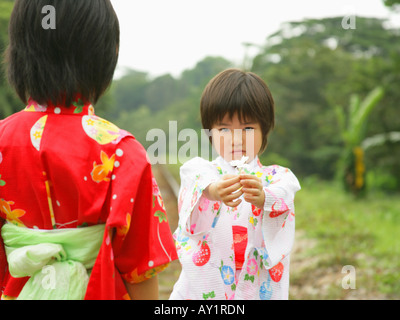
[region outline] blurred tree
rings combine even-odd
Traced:
[[[389,7],[391,7],[396,10],[399,10],[400,8],[400,0],[384,0],[384,4]]]
[[[232,63],[224,58],[220,57],[207,57],[202,60],[196,64],[196,66],[192,69],[184,70],[180,78],[180,84],[187,87],[190,86],[190,87],[201,88],[205,86],[208,81],[218,73],[223,70],[232,66]]]
[[[133,110],[137,109],[144,104],[146,99],[145,93],[149,82],[148,75],[146,72],[142,72],[130,69],[128,69],[123,77],[117,80],[114,80],[111,90],[112,94],[114,95],[116,106],[112,111],[112,116],[117,116],[121,111],[126,110]]]
[[[5,77],[5,65],[2,60],[0,71],[0,119],[2,119],[21,109],[22,107],[22,102],[18,99],[16,95],[13,91],[9,86]],[[11,13],[13,8],[14,0],[0,0],[0,45],[1,61],[4,57],[4,51],[6,50],[8,43],[8,24]]]
[[[276,102],[277,125],[271,136],[267,152],[261,158],[266,163],[276,162],[290,167],[301,177],[315,174],[327,180],[337,176],[338,163],[346,147],[340,128],[336,120],[335,106],[340,105],[347,116],[348,99],[354,95],[365,97],[378,86],[384,89],[385,95],[380,101],[381,108],[371,108],[368,122],[364,121],[364,137],[372,137],[379,134],[400,131],[400,119],[398,115],[398,104],[400,93],[396,84],[400,82],[400,50],[399,29],[387,29],[383,19],[357,17],[357,29],[342,29],[342,17],[285,23],[279,31],[267,38],[266,44],[258,48],[259,53],[252,61],[251,70],[261,75],[270,87]],[[147,147],[154,141],[147,141],[147,132],[157,127],[168,135],[170,121],[177,121],[178,132],[186,127],[200,131],[199,105],[201,94],[207,82],[220,71],[234,65],[222,57],[206,57],[193,68],[185,70],[178,79],[166,74],[151,80],[147,73],[132,70],[123,77],[115,81],[109,93],[111,103],[115,101],[115,107],[112,111],[116,123],[135,134],[139,141]],[[374,180],[367,186],[380,187],[386,185],[393,189],[400,189],[400,149],[394,139],[387,139],[382,143],[369,149],[363,160],[368,173],[367,180]]]
[[[156,127],[166,133],[167,141],[169,141],[169,129],[170,121],[177,121],[177,131],[187,128],[192,128],[198,132],[202,129],[199,116],[199,109],[200,97],[206,83],[219,72],[231,66],[231,62],[221,57],[208,57],[198,62],[194,68],[185,70],[177,80],[168,74],[160,76],[154,79],[150,79],[146,73],[139,72],[131,70],[122,78],[115,80],[109,94],[114,95],[115,107],[112,114],[115,122],[121,127],[134,133],[137,139],[147,148],[154,141],[147,141],[146,137],[148,132]],[[181,140],[178,145],[184,143]]]
[[[399,118],[394,116],[398,109],[394,99],[398,93],[393,81],[399,77],[393,58],[399,50],[399,29],[392,30],[385,28],[385,20],[372,18],[357,17],[357,29],[343,29],[341,25],[342,17],[317,20],[313,19],[283,24],[280,30],[267,38],[266,45],[254,59],[252,70],[260,74],[269,85],[276,101],[277,126],[270,140],[269,148],[263,157],[268,158],[269,153],[278,154],[286,158],[290,166],[300,175],[308,175],[317,174],[321,177],[329,179],[336,176],[337,163],[344,147],[336,122],[331,120],[335,118],[334,105],[346,105],[349,97],[354,93],[364,97],[378,85],[382,86],[387,93],[382,103],[386,107],[375,109],[367,126],[368,136],[379,133],[399,130]],[[381,128],[385,122],[386,129]],[[385,154],[391,157],[387,150]]]
[[[362,144],[366,137],[366,126],[368,118],[372,111],[377,105],[383,97],[383,88],[377,87],[361,102],[358,95],[352,95],[348,112],[344,113],[342,107],[336,107],[336,111],[341,133],[345,148],[342,152],[342,157],[339,168],[339,173],[346,188],[358,196],[364,195],[366,190],[366,171],[364,157],[364,150]]]
[[[170,74],[166,74],[158,77],[147,84],[144,97],[145,103],[152,111],[156,111],[161,109],[167,105],[172,103],[178,99],[178,83]]]

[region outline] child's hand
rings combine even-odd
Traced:
[[[237,199],[244,193],[240,190],[242,186],[240,182],[240,175],[224,175],[219,181],[211,184],[209,186],[205,191],[205,195],[209,200],[216,201],[222,201],[226,205],[232,207],[236,207],[240,204],[242,200],[234,201]]]
[[[245,200],[250,203],[261,209],[263,209],[265,200],[265,196],[261,179],[253,175],[244,174],[240,174],[240,182],[243,186],[242,192],[243,192]]]

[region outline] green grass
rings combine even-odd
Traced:
[[[296,228],[305,232],[307,237],[316,240],[317,245],[306,254],[306,259],[320,255],[324,257],[316,268],[325,268],[330,267],[340,271],[343,266],[348,265],[354,266],[356,270],[357,288],[366,296],[375,293],[379,296],[384,296],[390,299],[400,299],[400,194],[392,195],[370,192],[365,198],[357,199],[350,194],[345,193],[336,183],[324,183],[313,180],[305,180],[302,184],[302,190],[296,195]],[[343,288],[336,284],[337,290],[332,286],[328,298],[337,299],[343,298]],[[298,274],[295,281],[300,281]],[[362,294],[356,298],[363,298]]]

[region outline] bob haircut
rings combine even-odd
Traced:
[[[95,104],[111,83],[118,59],[118,55],[120,31],[118,19],[110,1],[104,0],[16,0],[9,24],[9,45],[5,54],[6,71],[8,80],[22,101],[26,104],[29,97],[41,104],[51,103],[55,105],[62,104],[69,107],[79,94],[82,99]],[[47,15],[42,13],[42,8],[48,4],[55,8],[56,29],[44,29],[41,22]]]
[[[228,114],[232,118],[234,114],[237,114],[241,122],[255,121],[260,124],[262,132],[262,145],[260,151],[261,154],[266,149],[268,142],[268,136],[275,124],[274,100],[268,87],[264,81],[257,75],[251,72],[245,72],[238,69],[227,69],[216,76],[209,82],[205,89],[201,98],[200,107],[201,117],[203,128],[210,130]]]

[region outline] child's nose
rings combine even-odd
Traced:
[[[242,130],[234,130],[233,137],[233,144],[236,145],[242,145],[244,137],[243,138],[243,134]]]

